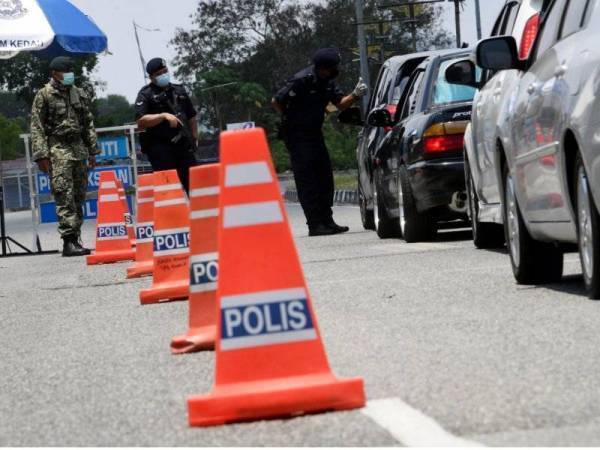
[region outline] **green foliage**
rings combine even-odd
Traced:
[[[19,99],[24,101],[26,105],[32,105],[34,97],[38,90],[46,84],[50,77],[50,60],[40,58],[29,52],[22,52],[13,58],[5,60],[0,60],[0,88],[16,94]],[[75,58],[75,72],[77,81],[77,85],[86,89],[93,95],[96,89],[101,83],[91,79],[91,75],[95,68],[98,62],[96,54],[82,58]]]
[[[0,160],[11,160],[23,156],[24,152],[24,147],[19,135],[23,133],[23,131],[18,119],[10,119],[1,114],[0,115]]]
[[[172,43],[178,53],[174,61],[179,77],[192,83],[195,96],[201,106],[201,118],[205,129],[217,131],[225,128],[226,123],[252,120],[267,130],[276,166],[279,171],[289,169],[289,157],[282,143],[274,138],[279,117],[266,103],[286,79],[310,63],[311,56],[317,48],[334,46],[340,48],[342,55],[342,75],[338,81],[342,89],[348,92],[353,88],[359,75],[358,52],[356,41],[355,12],[354,0],[312,0],[300,2],[285,0],[199,0],[193,19],[194,28],[190,30],[178,29]],[[381,21],[380,25],[367,27],[371,62],[376,58],[408,53],[417,50],[448,47],[452,42],[440,23],[439,9],[430,5],[416,6],[418,22],[411,26],[405,22],[409,17],[408,7],[380,8],[380,0],[366,0],[365,17],[370,21]],[[326,124],[324,131],[334,166],[337,170],[355,168],[356,129]],[[370,66],[373,81],[381,65],[374,63]]]
[[[105,98],[100,98],[94,101],[95,125],[98,128],[107,127],[120,126],[134,122],[135,116],[134,106],[129,103],[125,96],[117,95],[109,95]]]

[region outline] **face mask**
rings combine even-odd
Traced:
[[[71,86],[74,84],[75,80],[75,75],[73,72],[69,72],[63,74],[62,84],[65,86]]]
[[[155,78],[155,84],[159,87],[163,88],[168,86],[170,83],[170,76],[169,72],[164,74],[160,75]]]

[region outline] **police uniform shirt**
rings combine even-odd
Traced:
[[[291,130],[313,131],[322,129],[326,107],[330,102],[337,106],[345,96],[333,80],[322,80],[317,77],[312,67],[308,67],[290,78],[285,85],[275,96],[275,100],[283,107],[284,113]]]
[[[172,84],[165,90],[157,86],[152,82],[141,90],[138,95],[135,106],[136,120],[146,115],[166,113],[174,114],[164,97],[165,93],[171,101],[185,116],[184,126],[188,126],[188,121],[196,116],[197,112],[194,107],[184,87],[180,85]],[[155,126],[147,129],[146,132],[153,137],[165,141],[169,141],[175,137],[180,131],[176,128],[171,128],[167,120]]]

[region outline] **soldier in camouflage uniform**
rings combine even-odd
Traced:
[[[37,93],[33,104],[31,118],[31,133],[33,157],[42,172],[49,173],[50,177],[52,192],[56,202],[56,211],[59,221],[58,230],[64,242],[63,256],[83,256],[91,253],[81,245],[80,231],[83,220],[83,208],[86,197],[88,166],[95,167],[95,157],[99,153],[89,98],[83,90],[74,86],[73,59],[65,57],[57,57],[50,64],[52,80]]]

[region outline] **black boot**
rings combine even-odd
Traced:
[[[80,236],[77,236],[76,245],[78,248],[82,249],[85,253],[85,255],[89,255],[92,253],[91,250],[84,247]]]
[[[345,233],[349,231],[349,227],[345,226],[341,226],[339,225],[331,218],[327,225],[332,228],[336,230],[339,233]]]
[[[77,236],[69,235],[71,236],[64,236],[63,239],[64,242],[62,256],[65,257],[80,257],[89,254],[89,250],[84,249],[78,242]]]
[[[328,225],[323,223],[318,224],[309,226],[309,237],[324,236],[333,235],[338,233],[334,228]]]

